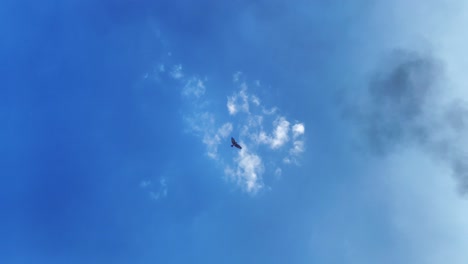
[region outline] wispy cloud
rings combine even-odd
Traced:
[[[289,127],[290,123],[283,117],[279,117],[274,123],[275,127],[275,129],[273,137],[270,144],[273,149],[276,149],[282,146],[287,142],[289,141],[289,135],[288,137],[289,131]]]
[[[206,155],[223,167],[225,175],[248,193],[255,194],[265,187],[264,180],[265,176],[277,178],[284,173],[281,167],[284,163],[293,164],[299,164],[298,158],[305,150],[304,136],[305,132],[304,124],[300,122],[292,122],[274,106],[264,106],[261,99],[257,95],[250,93],[248,83],[242,72],[234,73],[233,82],[236,88],[231,94],[226,97],[225,115],[218,110],[214,110],[210,102],[207,85],[207,78],[203,79],[196,75],[188,75],[183,72],[181,63],[170,66],[165,66],[171,71],[159,71],[158,74],[165,74],[180,84],[180,91],[186,103],[184,117],[188,130],[199,138],[206,147]],[[221,156],[218,150],[220,146],[230,147],[230,136],[234,136],[243,147],[242,150],[233,149],[228,155],[225,151]],[[154,192],[153,198],[160,198],[164,191]],[[261,89],[260,81],[254,81],[253,86],[257,89]]]
[[[238,113],[239,112],[249,113],[249,97],[246,92],[247,88],[247,84],[243,83],[242,82],[240,91],[228,97],[227,102],[227,106],[229,113],[229,114],[234,115]],[[255,102],[259,103],[258,98],[254,97],[256,98]]]
[[[151,180],[144,180],[140,182],[140,187],[146,191],[147,191],[150,198],[151,199],[155,201],[167,197],[168,193],[168,188],[166,180],[164,177],[161,177],[158,183],[154,184]]]
[[[207,130],[203,132],[204,134],[202,143],[203,142],[207,147],[207,152],[208,156],[214,159],[218,159],[218,147],[221,143],[222,141],[226,141],[232,130],[232,124],[230,123],[226,123],[220,127],[216,132],[214,132]]]
[[[278,167],[278,168],[275,169],[275,174],[276,178],[279,178],[280,177],[282,173],[282,169]]]
[[[171,77],[175,79],[180,79],[184,77],[183,71],[182,70],[182,66],[181,64],[177,64],[172,67],[170,74]]]
[[[295,156],[299,155],[300,153],[304,152],[304,142],[299,140],[293,142],[293,146],[290,150],[290,153]]]
[[[207,155],[211,158],[218,159],[218,147],[222,141],[226,141],[233,129],[233,124],[228,122],[218,127],[217,122],[214,114],[210,112],[204,112],[198,113],[194,112],[190,113],[185,116],[185,120],[188,126],[189,126],[189,130],[201,138],[207,149]]]
[[[226,123],[220,127],[218,131],[218,135],[219,135],[223,138],[227,138],[231,133],[233,129],[233,127],[231,123]]]
[[[277,107],[265,107],[257,95],[249,93],[248,86],[241,73],[236,73],[233,79],[239,88],[232,95],[227,98],[227,110],[230,115],[240,115],[237,120],[237,129],[243,141],[248,147],[243,149],[235,159],[233,164],[237,164],[237,168],[227,167],[226,173],[235,178],[240,185],[249,192],[256,192],[264,187],[263,176],[266,175],[277,178],[284,172],[279,165],[286,160],[290,163],[298,164],[297,160],[301,153],[305,151],[305,144],[304,140],[305,128],[304,123],[296,122],[291,126],[291,122],[284,116],[280,114]],[[275,167],[269,164],[277,164]]]
[[[281,167],[286,164],[299,164],[300,156],[305,150],[305,131],[303,122],[291,121],[289,116],[281,112],[279,108],[273,105],[268,105],[256,94],[251,91],[265,89],[262,82],[258,80],[248,81],[245,75],[241,72],[237,72],[232,75],[232,80],[226,80],[225,87],[234,86],[233,90],[217,98],[210,92],[209,78],[204,75],[190,73],[181,63],[176,62],[165,40],[158,31],[161,47],[163,51],[159,59],[150,70],[143,74],[142,79],[147,85],[152,83],[176,85],[182,99],[181,113],[186,126],[186,131],[197,137],[206,149],[205,155],[222,168],[226,178],[237,184],[241,189],[250,194],[255,194],[269,186],[265,186],[264,179],[270,177],[277,179],[287,171]],[[165,177],[158,181],[145,180],[140,183],[140,187],[148,192],[152,199],[157,200],[167,196],[168,188]],[[230,136],[235,137],[243,147],[241,151],[230,147]],[[221,110],[219,102],[224,106]],[[168,85],[158,85],[163,88]]]
[[[165,65],[163,64],[159,64],[156,66],[151,70],[143,74],[143,79],[146,80],[150,81],[154,81],[158,82],[161,81],[161,76],[164,75],[165,71]]]
[[[229,165],[225,168],[225,172],[229,177],[243,188],[248,192],[254,194],[258,192],[264,185],[261,177],[264,171],[264,166],[262,160],[258,155],[253,153],[244,147],[238,154],[234,160],[235,163],[237,164],[234,169]]]
[[[294,140],[295,139],[300,136],[304,134],[305,130],[304,124],[302,123],[296,123],[298,124],[294,124],[292,128],[293,136]]]
[[[187,81],[183,89],[182,93],[186,96],[192,96],[192,95],[198,98],[199,97],[205,94],[205,85],[203,80],[198,77],[193,77],[188,80]]]

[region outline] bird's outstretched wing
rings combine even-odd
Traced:
[[[233,137],[231,137],[231,143],[232,143],[231,147],[233,147],[233,146],[239,149],[242,149],[242,147],[237,143]]]

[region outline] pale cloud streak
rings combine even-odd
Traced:
[[[220,127],[218,131],[218,134],[223,138],[227,138],[231,133],[233,129],[233,127],[231,123],[226,123]]]
[[[289,141],[290,127],[290,122],[285,119],[284,117],[280,116],[275,119],[272,124],[274,129],[272,133],[268,133],[262,129],[258,134],[254,136],[258,144],[265,144],[269,145],[271,149],[277,149],[281,147]]]
[[[202,139],[202,143],[206,146],[208,156],[213,159],[218,159],[218,147],[222,142],[227,140],[233,129],[233,125],[229,122],[225,123],[219,127],[217,127],[217,122],[214,114],[209,112],[202,112],[198,113],[190,113],[185,119],[190,131]]]
[[[203,95],[204,95],[206,89],[203,80],[197,77],[193,77],[188,80],[187,81],[182,91],[183,95],[186,96],[192,96],[192,95],[198,98],[199,97]]]
[[[207,154],[210,158],[217,159],[218,159],[218,147],[221,143],[223,141],[227,141],[228,136],[231,134],[233,128],[231,123],[226,123],[223,125],[214,133],[213,132],[208,130],[203,132],[205,133],[204,134],[202,142],[206,145],[207,149]]]
[[[140,187],[148,192],[148,194],[151,200],[156,201],[157,201],[168,196],[168,188],[166,179],[163,177],[161,177],[158,183],[154,184],[151,180],[144,180],[140,182]]]
[[[246,91],[247,90],[247,86],[245,83],[241,83],[241,88],[239,92],[233,94],[232,96],[228,97],[227,103],[227,107],[229,112],[229,114],[234,115],[238,113],[239,112],[249,113],[249,97]],[[255,97],[256,98],[255,102],[259,104],[259,100]]]
[[[264,171],[264,166],[261,158],[257,155],[249,151],[244,147],[238,154],[234,161],[237,164],[233,170],[230,166],[225,167],[225,171],[226,175],[228,175],[230,179],[234,181],[240,186],[248,193],[254,194],[264,187],[264,185],[261,177]]]
[[[276,127],[274,132],[274,136],[271,141],[271,145],[270,143],[272,149],[276,149],[282,146],[287,142],[289,141],[289,135],[288,137],[289,131],[289,127],[290,123],[283,117],[278,118],[280,119],[275,120],[274,124]]]
[[[173,66],[171,72],[170,71],[170,76],[175,79],[180,79],[184,77],[184,75],[182,69],[182,65],[180,64],[178,64]]]
[[[298,140],[293,142],[293,146],[290,150],[290,152],[291,154],[296,156],[303,152],[304,152],[304,142]]]

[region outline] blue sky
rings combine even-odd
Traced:
[[[467,64],[465,26],[468,22],[468,5],[463,1],[329,1],[136,1],[3,1],[0,7],[1,65],[0,113],[1,177],[0,263],[439,263],[465,263],[468,256],[468,220],[467,201],[468,179],[468,93],[465,88]],[[242,150],[229,147],[231,135],[243,146]]]

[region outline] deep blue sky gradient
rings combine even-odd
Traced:
[[[300,5],[261,2],[216,3],[212,1],[192,2],[106,1],[46,2],[24,1],[6,4],[2,18],[7,37],[2,49],[3,64],[2,115],[5,128],[2,133],[2,159],[5,165],[2,170],[2,192],[5,216],[2,221],[2,262],[9,263],[244,263],[305,263],[314,258],[308,240],[316,228],[310,220],[313,216],[327,211],[325,203],[332,195],[324,188],[340,177],[328,160],[334,146],[324,136],[323,143],[311,140],[324,154],[315,156],[321,165],[314,166],[306,160],[303,167],[290,169],[288,179],[273,187],[275,192],[265,196],[249,197],[222,180],[222,170],[205,158],[203,146],[186,133],[180,115],[182,98],[170,78],[155,85],[141,81],[143,74],[157,62],[167,60],[183,64],[187,70],[210,76],[213,96],[223,102],[233,88],[228,83],[238,69],[272,87],[261,94],[263,100],[274,104],[310,124],[318,124],[327,132],[313,131],[317,137],[330,133],[327,122],[327,113],[320,113],[322,99],[316,98],[329,91],[318,87],[329,81],[325,74],[339,47],[340,30],[333,18],[317,26]],[[140,180],[149,179],[157,182],[159,175],[165,175],[169,186],[167,198],[154,203],[140,187]],[[315,183],[321,174],[329,174],[328,179],[318,179],[322,186]],[[328,4],[317,3],[326,13]],[[218,103],[217,107],[224,108],[224,103]]]

